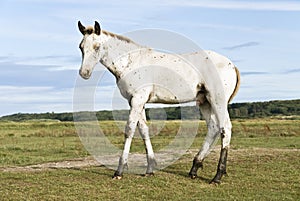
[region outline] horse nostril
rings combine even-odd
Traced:
[[[80,76],[84,79],[88,79],[90,76],[90,70],[84,70],[80,69],[79,72]]]
[[[85,73],[81,70],[79,70],[79,75],[82,77],[84,77]]]

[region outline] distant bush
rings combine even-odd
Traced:
[[[238,118],[255,118],[259,117],[282,116],[300,116],[300,99],[295,100],[273,101],[262,102],[242,103],[234,103],[229,105],[228,108],[231,119]],[[169,107],[163,108],[164,114],[160,113],[162,109],[151,108],[151,116],[149,113],[150,109],[146,109],[147,118],[151,117],[152,120],[159,120],[167,118],[168,120],[185,119],[199,119],[199,109],[194,106],[189,106],[181,107],[175,106],[177,107]],[[51,113],[46,113],[35,114],[25,113],[19,113],[1,117],[0,121],[24,121],[37,119],[40,120],[51,119],[49,120],[69,121],[73,121],[73,113]],[[96,116],[99,121],[104,120],[127,120],[129,112],[128,110],[119,110],[114,112],[110,111],[100,111],[96,112]],[[81,112],[80,115],[76,115],[76,121],[86,121],[90,120],[95,117],[95,112]]]

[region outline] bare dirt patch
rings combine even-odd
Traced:
[[[25,166],[14,167],[10,167],[0,168],[0,171],[7,172],[31,172],[48,170],[63,169],[74,169],[87,167],[91,167],[100,166],[100,164],[92,157],[87,157],[85,158],[79,158],[63,161],[55,162],[51,162],[33,165]]]
[[[97,167],[104,166],[97,161],[97,160],[92,157],[88,157],[84,158],[79,158],[62,161],[54,162],[49,162],[45,163],[26,166],[4,167],[0,168],[0,172],[35,172],[48,170],[63,169],[77,169],[91,167]],[[233,161],[242,159],[244,157],[248,157],[275,156],[279,154],[290,153],[300,154],[300,149],[280,149],[272,148],[274,149],[266,148],[251,148],[247,149],[230,149],[230,158],[229,160]],[[211,153],[208,157],[213,160],[217,160],[219,155],[220,146],[216,146],[211,152]],[[185,160],[192,161],[193,157],[199,150],[192,149],[187,151],[189,157],[185,157],[179,160]],[[132,157],[140,157],[140,160],[142,160],[142,154],[138,154]],[[108,155],[107,160],[110,160],[110,157]],[[131,154],[134,155],[136,154]]]

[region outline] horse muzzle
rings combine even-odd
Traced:
[[[91,76],[91,71],[87,70],[79,70],[79,73],[82,78],[86,80],[90,78]]]

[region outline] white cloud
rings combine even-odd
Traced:
[[[241,87],[238,93],[236,99],[235,97],[234,102],[248,102],[257,101],[278,100],[295,99],[299,99],[300,95],[299,84],[298,85],[299,76],[298,74],[288,75],[282,73],[278,73],[270,74],[263,73],[261,74],[255,74],[244,76],[242,75],[242,79]]]
[[[71,89],[64,89],[58,90],[52,87],[48,86],[6,86],[2,85],[4,86],[0,86],[0,101],[4,103],[17,104],[35,103],[39,102],[39,103],[64,102],[69,101],[71,100],[67,97],[70,97],[71,93]]]
[[[72,98],[73,90],[72,88],[64,89],[56,89],[52,87],[48,86],[43,87],[37,86],[23,86],[25,87],[4,85],[0,87],[0,102],[2,106],[1,109],[0,116],[8,114],[16,113],[21,112],[29,113],[38,112],[61,111],[70,111],[72,108]],[[64,105],[64,107],[56,107],[59,105]]]
[[[126,1],[112,0],[108,3],[106,0],[105,2],[97,0],[88,0],[84,1],[78,0],[46,0],[41,2],[40,0],[22,0],[22,2],[35,3],[53,3],[77,5],[105,6],[109,4],[111,6],[118,7],[122,7],[126,6],[129,7],[133,6],[154,7],[165,6],[170,7],[174,6],[179,7],[194,7],[211,8],[218,9],[241,10],[254,10],[277,11],[300,11],[300,1],[277,1],[273,0],[265,1],[267,0],[261,1],[253,1],[247,0],[249,1],[219,0],[187,0],[183,1],[179,0],[158,0],[148,1],[130,0]]]
[[[238,10],[252,10],[273,11],[300,11],[300,2],[294,1],[230,1],[212,0],[208,1],[208,0],[201,1],[197,0],[187,0],[183,2],[178,0],[170,0],[166,1],[159,1],[166,5],[173,6],[181,6],[179,7],[186,6],[193,7],[210,8],[217,9]]]

